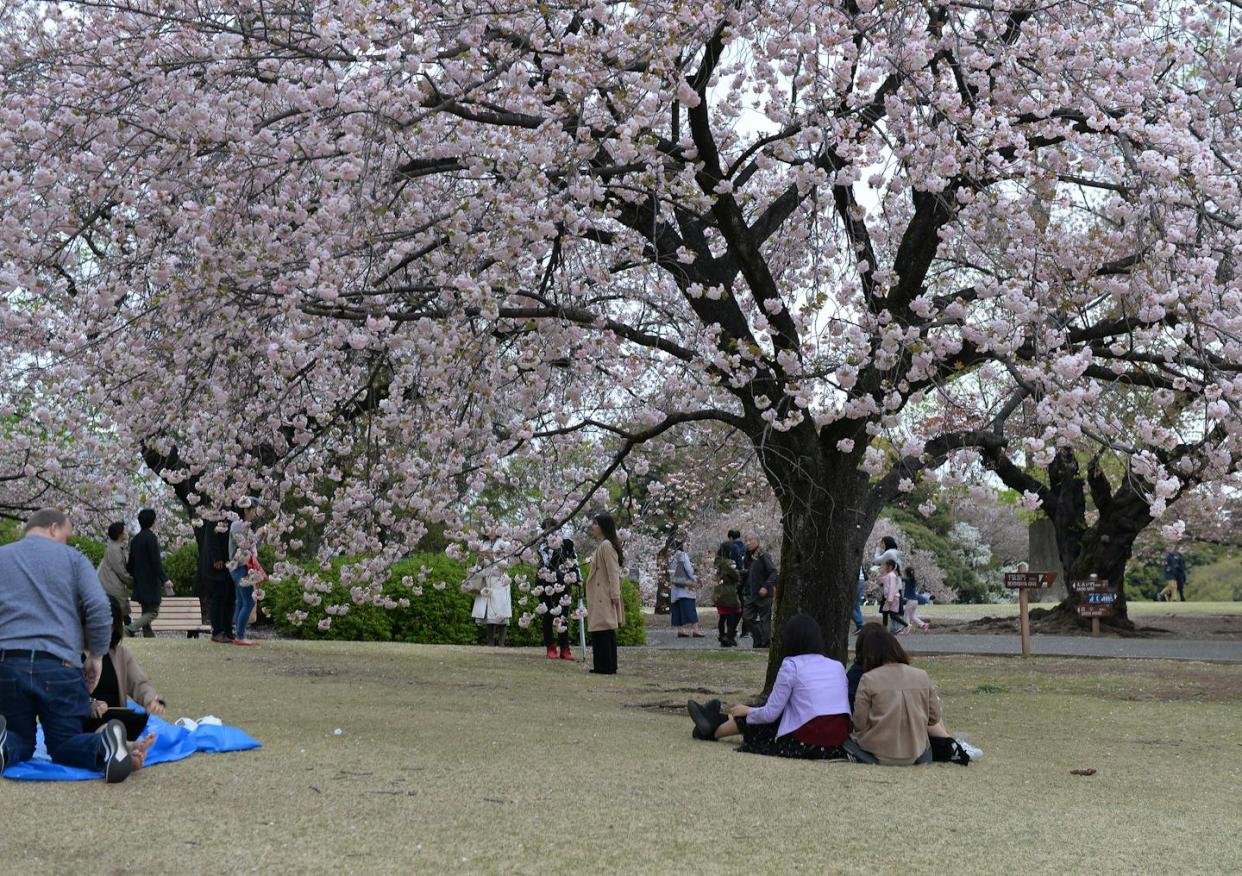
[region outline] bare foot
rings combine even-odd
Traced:
[[[143,767],[145,763],[145,758],[149,750],[155,741],[156,735],[153,733],[135,743],[130,743],[130,749],[133,766],[133,770],[137,771]]]

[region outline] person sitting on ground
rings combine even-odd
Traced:
[[[127,568],[127,550],[124,538],[126,530],[123,522],[118,521],[110,524],[108,528],[104,554],[96,570],[101,584],[109,597],[119,602],[124,610],[124,615],[128,615],[130,591],[134,581]]]
[[[66,544],[74,530],[64,511],[43,508],[27,519],[24,539],[0,548],[0,696],[0,768],[31,759],[35,750],[36,718],[42,725],[48,754],[55,763],[88,770],[103,770],[106,783],[123,782],[134,769],[134,748],[127,743],[124,724],[110,720],[99,733],[83,732],[83,724],[90,712],[89,692],[97,685],[110,640],[111,613],[105,593],[90,560]],[[87,655],[83,664],[84,643]]]
[[[737,630],[742,611],[738,590],[740,579],[740,573],[733,558],[732,543],[726,540],[719,546],[714,560],[717,582],[713,595],[713,599],[718,616],[718,636],[721,647],[737,647]]]
[[[878,631],[883,631],[883,627],[879,623],[871,622],[863,625],[856,633],[853,661],[847,670],[848,698],[851,716],[854,714],[857,690],[864,673],[862,661],[863,655],[871,651],[870,638]]]
[[[114,600],[110,600],[112,615],[112,631],[110,648],[102,660],[100,680],[92,694],[91,707],[92,716],[98,718],[109,708],[127,708],[130,700],[141,706],[150,715],[164,715],[166,705],[128,647],[123,642],[124,628],[120,605]]]
[[[857,763],[902,766],[930,763],[934,760],[969,764],[970,756],[962,746],[948,734],[943,723],[940,699],[925,671],[910,666],[909,659],[897,638],[878,624],[866,624],[856,641],[857,661],[863,669],[854,704],[852,737],[844,744],[850,760]]]
[[[704,705],[690,700],[687,707],[694,723],[693,738],[710,741],[740,734],[744,739],[739,751],[800,759],[846,759],[845,743],[849,735],[849,722],[846,673],[841,663],[825,656],[821,629],[814,619],[802,613],[790,618],[782,628],[781,643],[785,655],[766,705],[753,709],[743,705],[732,706],[727,716],[721,713],[721,702],[715,699]]]

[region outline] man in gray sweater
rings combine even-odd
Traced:
[[[48,754],[57,764],[104,772],[107,783],[122,782],[143,758],[150,741],[131,749],[122,722],[113,719],[99,733],[83,733],[83,723],[90,713],[89,692],[96,686],[110,642],[112,617],[108,599],[89,560],[66,543],[72,534],[72,525],[63,511],[47,508],[33,513],[25,525],[25,538],[0,548],[0,773],[9,765],[30,759],[35,749],[36,717],[42,725]],[[87,655],[84,661],[83,622],[87,632]]]

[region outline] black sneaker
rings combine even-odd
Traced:
[[[124,723],[115,719],[108,722],[101,731],[103,737],[105,761],[104,770],[106,783],[119,783],[128,778],[133,769],[132,756],[128,745]]]
[[[7,723],[4,716],[0,714],[0,774],[3,774],[6,767],[6,759],[4,746],[7,736]]]

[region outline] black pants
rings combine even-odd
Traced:
[[[1186,601],[1184,593],[1185,584],[1186,582],[1185,577],[1177,577],[1177,588],[1179,597],[1179,601],[1184,602]]]
[[[722,641],[731,641],[736,643],[737,631],[741,616],[740,614],[732,614],[728,615],[720,615],[718,621],[718,634]]]
[[[567,620],[564,631],[558,634],[555,629],[553,617],[550,610],[560,605],[559,595],[552,600],[542,599],[543,603],[549,610],[542,615],[542,634],[544,647],[550,647],[555,644],[562,648],[569,648],[569,633]],[[566,617],[568,609],[562,607],[562,618]]]
[[[753,646],[759,648],[764,648],[770,646],[771,636],[772,602],[768,600],[763,602],[752,602],[746,605],[744,612],[745,618],[749,621]]]
[[[592,671],[598,674],[616,674],[618,666],[618,656],[617,633],[615,629],[592,632],[593,667]]]
[[[216,580],[211,583],[211,623],[212,635],[234,635],[233,620],[236,610],[236,586],[230,577],[222,580]]]
[[[889,611],[882,611],[883,624],[891,632],[896,632],[909,626],[902,615],[900,611],[895,612]]]

